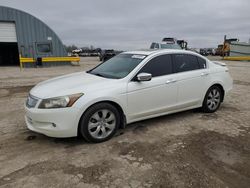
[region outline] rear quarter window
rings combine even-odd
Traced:
[[[205,59],[198,57],[197,57],[199,64],[200,68],[203,69],[207,68],[206,61]]]

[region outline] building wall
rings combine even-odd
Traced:
[[[19,10],[7,7],[1,6],[0,7],[0,22],[15,22],[16,28],[17,37],[19,52],[24,57],[31,57],[35,58],[40,57],[55,56],[67,56],[67,54],[62,42],[52,29],[51,29],[44,23],[40,20],[29,14]],[[50,53],[39,53],[36,48],[36,43],[42,43],[45,42],[51,42],[52,48],[52,52]],[[52,40],[47,40],[50,39]]]
[[[231,42],[230,47],[230,56],[250,56],[250,44],[245,42],[238,42],[234,41],[236,42]]]

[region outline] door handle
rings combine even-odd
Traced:
[[[168,84],[176,82],[178,80],[172,79],[170,79],[166,81],[166,84]]]
[[[206,76],[210,73],[204,72],[203,72],[202,71],[201,76]]]

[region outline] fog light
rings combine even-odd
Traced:
[[[56,127],[56,124],[54,123],[51,124],[53,125],[51,126]]]

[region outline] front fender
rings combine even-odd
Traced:
[[[84,97],[84,96],[79,99],[75,105],[75,107],[79,109],[79,114],[77,115],[78,121],[79,122],[81,117],[86,110],[91,106],[97,103],[102,102],[108,101],[113,102],[120,106],[126,116],[127,112],[127,110],[126,103],[127,99],[126,98],[126,94],[122,94],[118,97],[102,96],[96,97],[98,96],[94,95],[90,97]]]

